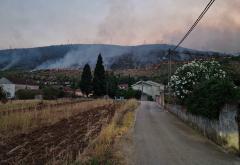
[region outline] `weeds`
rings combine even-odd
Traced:
[[[81,159],[87,164],[119,164],[120,160],[119,161],[119,156],[117,151],[114,151],[114,143],[119,139],[125,135],[133,125],[134,124],[135,110],[138,106],[138,102],[137,101],[132,99],[133,100],[129,100],[121,105],[116,111],[115,115],[112,121],[108,126],[103,129],[97,139],[91,144],[89,148],[83,156],[80,156],[80,160]]]

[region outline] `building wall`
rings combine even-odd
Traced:
[[[143,93],[153,97],[153,99],[156,99],[156,96],[159,95],[160,95],[160,94],[162,90],[162,89],[161,87],[146,85],[147,84],[143,84],[143,87],[140,83],[139,85],[136,85],[132,87],[134,90],[138,90],[142,91],[143,89]]]
[[[2,84],[0,85],[7,94],[7,98],[11,99],[15,97],[15,84]]]
[[[27,89],[32,90],[39,90],[39,86],[29,85],[16,84],[16,91],[21,90]]]
[[[160,106],[164,107],[165,105],[165,100],[164,96],[165,98],[164,92],[161,92],[160,95],[157,95],[155,101],[156,99],[156,101]]]
[[[222,110],[219,117],[219,120],[217,121],[210,120],[206,118],[200,116],[196,116],[188,113],[186,113],[186,108],[185,110],[182,106],[176,105],[166,105],[167,109],[178,117],[182,120],[200,131],[205,136],[212,140],[218,144],[230,149],[234,149],[237,150],[239,149],[238,140],[238,126],[236,121],[235,118],[237,114],[238,109],[237,105],[226,105]]]

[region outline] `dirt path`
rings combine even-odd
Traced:
[[[134,133],[136,160],[135,164],[140,165],[240,165],[240,161],[237,157],[227,154],[222,151],[214,144],[204,137],[199,134],[195,131],[172,115],[167,112],[162,111],[155,103],[147,102],[142,102],[141,106],[137,114],[137,118]]]
[[[54,161],[55,163],[59,163],[63,162],[66,157],[72,157],[73,159],[86,148],[90,140],[95,138],[101,130],[102,126],[110,121],[114,114],[115,110],[114,106],[106,107],[100,107],[80,113],[77,115],[68,119],[65,119],[51,126],[44,127],[28,134],[22,134],[6,140],[0,143],[0,164],[45,164],[50,161]]]

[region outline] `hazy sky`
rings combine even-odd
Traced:
[[[12,47],[29,47],[73,43],[99,43],[112,44],[131,45],[157,43],[165,43],[176,44],[193,23],[209,1],[210,0],[114,0],[0,0],[0,49]],[[240,51],[240,0],[217,0],[213,6],[196,29],[182,46],[207,50],[230,51]]]

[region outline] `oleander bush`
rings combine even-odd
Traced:
[[[198,62],[200,61],[195,62],[195,61],[188,64],[186,64],[176,70],[175,74],[171,77],[170,84],[169,84],[173,92],[174,96],[175,96],[180,100],[184,101],[189,94],[193,91],[196,86],[205,81],[212,79],[219,79],[219,81],[224,80],[226,77],[226,72],[224,71],[219,63],[215,61],[206,61]]]
[[[213,79],[202,83],[197,86],[193,91],[186,99],[185,103],[187,107],[187,111],[195,115],[206,117],[213,120],[217,120],[219,119],[219,115],[222,108],[226,103],[231,102],[238,101],[240,95],[239,89],[234,85],[232,81],[228,80],[223,80],[219,81],[218,79]]]
[[[195,61],[188,64],[184,65],[176,70],[175,74],[171,77],[170,86],[173,92],[174,97],[177,98],[178,102],[186,106],[189,113],[206,117],[210,119],[218,119],[220,112],[221,108],[227,103],[233,101],[237,101],[240,97],[239,98],[240,93],[239,90],[232,80],[228,77],[227,73],[223,70],[221,65],[215,61],[205,61],[199,62],[201,61],[195,62]]]

